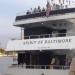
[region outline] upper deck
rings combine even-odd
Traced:
[[[33,25],[31,24],[35,24],[39,23],[37,24],[44,22],[48,22],[55,21],[59,20],[57,21],[62,20],[74,19],[75,17],[75,8],[67,8],[65,9],[51,10],[48,17],[46,15],[46,11],[43,11],[35,13],[29,14],[25,14],[17,15],[15,21],[14,25],[17,26],[22,27],[29,26],[29,24]]]
[[[30,14],[21,15],[17,15],[16,20],[17,21],[25,19],[28,19],[37,17],[41,17],[46,16],[46,11],[41,11],[43,12],[39,12]],[[53,10],[49,13],[50,16],[55,15],[62,14],[71,13],[75,12],[75,8],[69,8],[65,9]]]

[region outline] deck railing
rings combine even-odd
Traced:
[[[42,38],[47,38],[56,37],[60,37],[71,36],[75,36],[75,33],[55,33],[53,34],[47,34],[35,35],[24,36],[24,39],[29,39]]]
[[[34,35],[22,36],[20,36],[22,37],[17,39],[13,38],[10,40],[16,40],[29,39],[34,39],[45,38],[49,38],[58,37],[62,37],[71,36],[75,36],[75,32],[73,33],[60,33],[50,34],[46,34]]]
[[[70,66],[58,65],[30,65],[20,64],[22,65],[15,64],[11,64],[13,65],[9,67],[14,68],[15,67],[19,68],[32,69],[59,69],[63,70],[71,68],[70,67]]]
[[[30,14],[26,14],[26,12],[17,13],[16,21],[27,19],[31,18],[40,17],[46,16],[46,11],[43,11],[39,12],[32,13],[32,11]],[[56,15],[68,13],[75,12],[75,8],[69,8],[65,9],[67,8],[63,8],[61,9],[60,7],[59,9],[51,10],[50,12],[50,16],[53,15],[51,16]],[[69,6],[70,6],[70,5],[69,4]],[[46,10],[46,9],[45,8],[45,10]]]

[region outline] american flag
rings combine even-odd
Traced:
[[[47,0],[47,4],[46,7],[47,5],[46,16],[49,17],[51,9],[51,4],[50,6],[49,0]]]

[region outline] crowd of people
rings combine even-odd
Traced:
[[[28,16],[28,14],[32,14],[42,12],[46,11],[46,10],[43,6],[42,10],[40,6],[37,7],[39,8],[36,8],[32,9],[32,7],[29,11],[28,9],[26,13]]]
[[[32,8],[29,10],[27,10],[26,15],[31,14],[33,14],[41,12],[45,12],[47,10],[47,6],[45,9],[45,7],[41,8],[39,5],[37,8],[32,9]],[[51,10],[54,10],[63,9],[67,8],[67,5],[63,6],[63,4],[59,5],[58,4],[54,4],[49,6]]]

